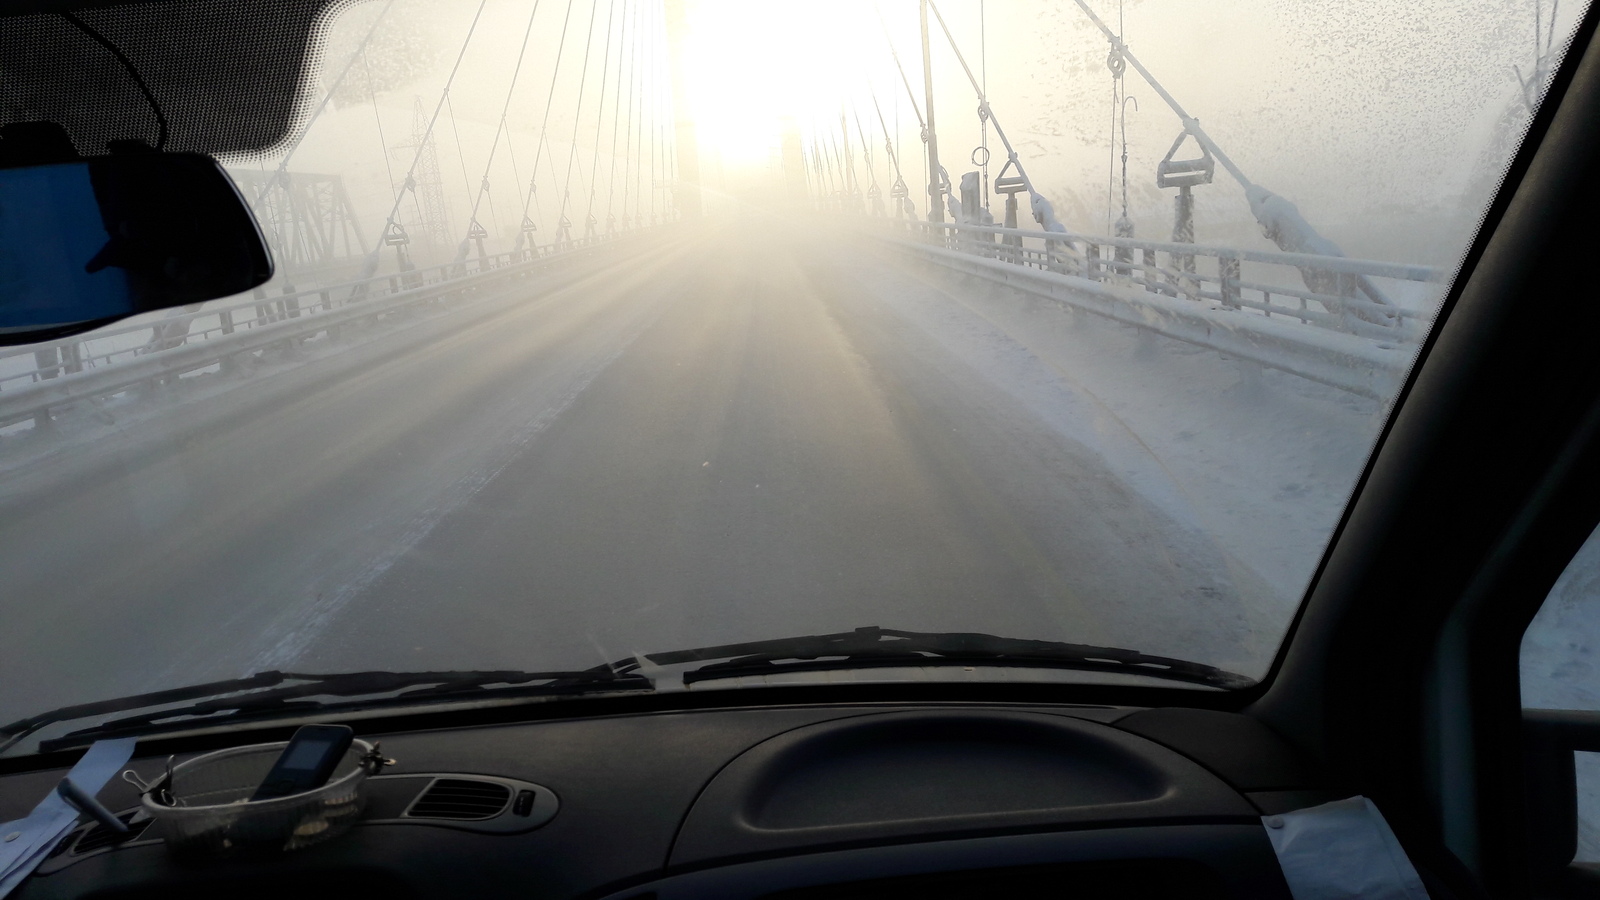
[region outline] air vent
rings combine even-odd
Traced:
[[[118,817],[130,828],[128,834],[119,834],[97,823],[78,838],[71,851],[75,855],[83,855],[137,839],[154,821],[150,819],[135,823],[130,821],[135,814],[131,812]]]
[[[420,818],[463,821],[493,818],[505,810],[512,797],[511,788],[499,783],[453,778],[442,778],[433,782],[405,814],[405,818]]]

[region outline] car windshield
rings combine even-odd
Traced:
[[[60,707],[268,672],[630,671],[629,688],[691,649],[832,634],[809,643],[733,647],[725,687],[781,682],[786,659],[829,681],[1098,681],[1229,690],[1264,679],[1479,223],[1557,66],[1584,4],[1549,0],[1334,4],[1296,0],[933,0],[371,0],[329,4],[315,26],[291,129],[266,146],[217,153],[266,235],[277,274],[254,292],[135,317],[75,337],[0,349],[0,722]],[[31,26],[92,47],[136,42],[121,10],[86,9],[78,32],[42,13]],[[158,124],[132,91],[109,137],[155,141]],[[4,121],[28,121],[29,105],[8,94]]]

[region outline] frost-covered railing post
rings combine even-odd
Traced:
[[[1356,288],[1354,277],[1341,273],[1330,273],[1335,287],[1336,296],[1348,299],[1353,298]],[[1353,322],[1355,318],[1349,302],[1339,302],[1337,306],[1337,312],[1344,329],[1348,331],[1353,330]]]
[[[1240,285],[1240,260],[1237,256],[1229,255],[1218,255],[1218,260],[1220,291],[1222,304],[1227,307],[1236,309],[1240,307],[1241,294]]]
[[[1142,249],[1141,256],[1141,284],[1145,290],[1163,294],[1168,293],[1159,280],[1156,250],[1147,247]]]
[[[1048,236],[1044,239],[1046,267],[1051,271],[1060,274],[1066,274],[1065,266],[1060,257],[1057,249],[1059,241],[1055,236]]]

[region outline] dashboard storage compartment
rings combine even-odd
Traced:
[[[1100,724],[1062,716],[1022,712],[947,712],[858,715],[800,728],[765,741],[732,762],[712,780],[690,812],[672,854],[673,865],[694,864],[716,858],[935,834],[954,834],[1093,823],[1173,821],[1200,817],[1254,819],[1256,813],[1239,794],[1194,762],[1153,743]]]
[[[365,801],[364,782],[382,763],[371,744],[358,740],[353,742],[325,785],[310,791],[264,800],[250,800],[288,742],[245,746],[208,753],[185,762],[174,768],[166,791],[172,803],[163,802],[155,788],[141,795],[143,808],[160,824],[169,850],[182,855],[217,855],[245,848],[292,850],[323,842],[344,833],[360,819]]]

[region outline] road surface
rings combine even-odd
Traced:
[[[198,425],[185,408],[87,440],[0,494],[0,571],[5,573],[0,659],[0,720],[67,704],[275,668],[304,671],[586,667],[635,653],[878,625],[917,630],[962,630],[1119,646],[1238,665],[1266,589],[1204,534],[1135,487],[1026,400],[1026,391],[977,370],[854,275],[836,248],[821,239],[727,225],[705,228],[559,288],[530,287],[489,313],[420,323],[428,338],[388,350],[357,349],[215,395]]]

